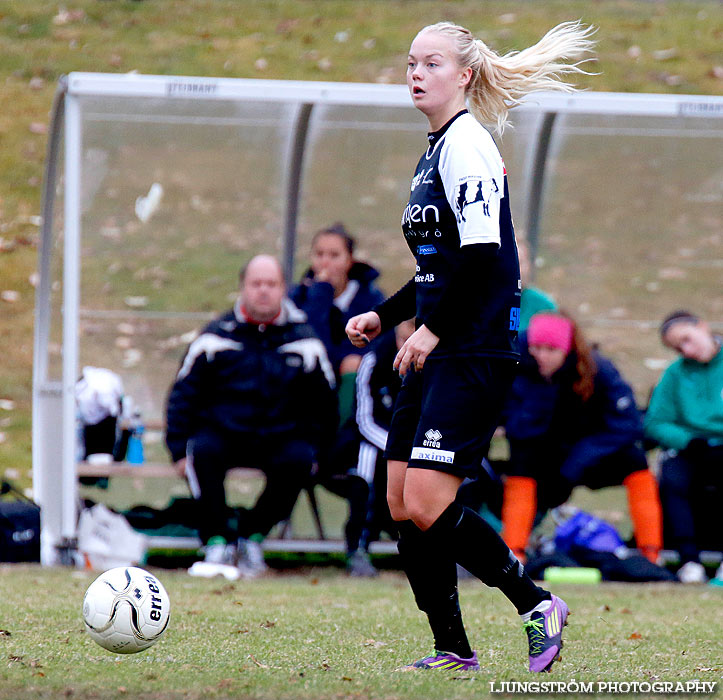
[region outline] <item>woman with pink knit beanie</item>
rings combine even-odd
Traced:
[[[565,314],[543,312],[532,316],[526,337],[521,336],[522,361],[505,412],[505,429],[510,448],[502,511],[503,537],[513,551],[523,557],[536,514],[565,503],[575,486],[584,485],[593,489],[622,484],[626,487],[630,514],[637,546],[648,559],[656,561],[662,542],[662,517],[657,485],[647,463],[643,445],[643,422],[632,391],[612,362],[591,349],[574,320]]]

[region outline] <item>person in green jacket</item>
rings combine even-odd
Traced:
[[[645,417],[645,433],[664,450],[660,466],[660,493],[666,528],[671,545],[679,552],[682,565],[678,572],[679,580],[686,582],[702,582],[706,580],[705,570],[699,559],[701,546],[723,550],[723,538],[718,517],[712,518],[723,494],[723,352],[721,348],[721,337],[714,334],[709,324],[689,311],[678,310],[665,317],[660,329],[662,342],[681,356],[666,369],[654,390]],[[706,517],[713,522],[708,528],[704,523]]]

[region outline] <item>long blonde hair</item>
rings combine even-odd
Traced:
[[[597,30],[578,21],[562,22],[552,29],[536,44],[521,51],[513,51],[501,56],[465,28],[450,22],[442,22],[424,27],[420,32],[435,31],[451,39],[454,43],[457,61],[462,68],[472,68],[472,76],[466,90],[466,94],[470,110],[477,120],[501,134],[509,120],[509,109],[528,93],[537,90],[556,90],[571,92],[576,89],[574,85],[565,81],[562,76],[573,73],[589,74],[580,65],[592,59],[591,53],[595,43],[589,38]]]

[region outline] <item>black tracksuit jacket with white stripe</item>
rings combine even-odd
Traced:
[[[239,306],[209,324],[189,346],[167,400],[167,424],[166,443],[174,461],[185,457],[187,441],[199,430],[210,428],[229,438],[240,435],[284,439],[291,437],[302,439],[319,448],[331,443],[338,419],[333,372],[323,345],[306,322],[306,315],[286,299],[281,314],[273,323],[260,325],[248,322]]]

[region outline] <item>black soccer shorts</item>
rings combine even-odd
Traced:
[[[422,372],[411,372],[406,375],[396,401],[385,452],[386,459],[408,462],[409,467],[425,468],[465,477],[476,478],[483,458],[487,453],[492,436],[499,423],[506,396],[516,372],[517,361],[505,358],[475,357],[427,358]]]

